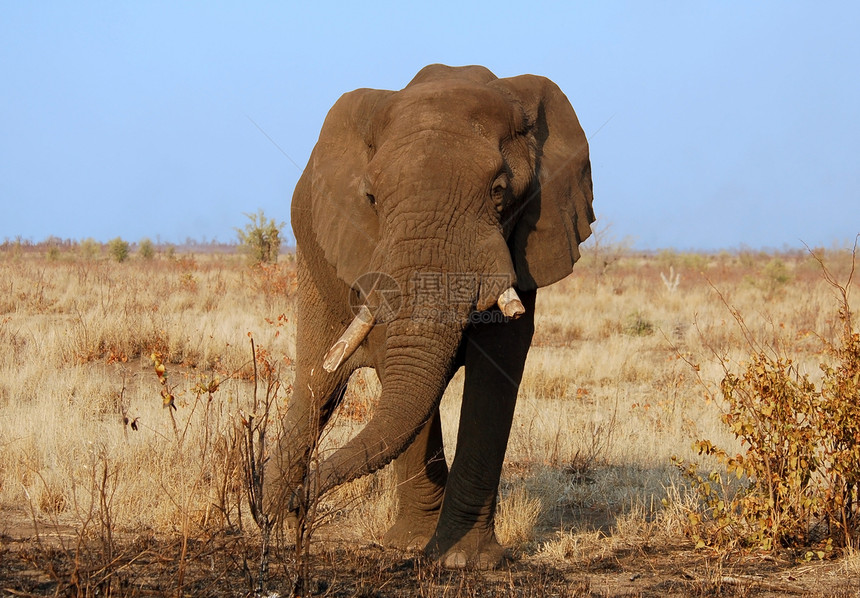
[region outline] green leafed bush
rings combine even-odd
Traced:
[[[120,237],[116,237],[108,242],[108,251],[112,259],[120,263],[124,262],[128,259],[130,250],[129,243],[125,241]]]
[[[244,214],[249,220],[244,229],[235,229],[242,249],[246,253],[253,264],[268,263],[273,263],[277,261],[281,243],[281,232],[285,224],[277,222],[273,219],[267,219],[262,209],[255,214]]]
[[[87,260],[95,259],[101,253],[101,246],[98,242],[91,238],[86,238],[79,243],[78,250],[82,259]]]
[[[138,254],[141,258],[149,260],[155,256],[155,250],[154,245],[149,238],[143,238],[139,243],[138,250]]]

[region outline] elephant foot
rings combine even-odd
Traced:
[[[471,568],[481,570],[489,570],[499,568],[511,559],[510,552],[500,545],[492,531],[488,534],[478,532],[473,530],[457,541],[453,543],[435,536],[430,540],[425,549],[425,555],[429,558],[435,560],[445,568],[454,569],[464,569]]]
[[[401,515],[390,529],[385,534],[383,542],[387,545],[400,550],[411,552],[416,552],[422,550],[432,538],[435,531],[438,515],[438,511],[433,511],[425,514],[408,516]]]

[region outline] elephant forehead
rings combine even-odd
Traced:
[[[383,144],[368,166],[369,185],[381,193],[386,189],[391,190],[396,189],[403,193],[417,193],[423,191],[437,191],[454,187],[461,194],[475,192],[474,186],[490,185],[490,179],[502,169],[504,162],[497,145],[492,145],[478,135],[463,135],[437,131],[427,131],[419,135],[411,135],[408,142],[400,144],[392,143]]]
[[[417,85],[403,90],[394,96],[389,114],[389,125],[394,128],[454,130],[463,135],[474,130],[486,137],[498,139],[508,136],[520,128],[521,112],[514,107],[511,102],[496,90],[485,86],[469,82],[457,81],[453,82],[435,82]]]

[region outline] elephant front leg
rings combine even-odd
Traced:
[[[345,391],[348,377],[342,374],[334,375],[309,371],[299,368],[295,381],[294,390],[283,421],[283,430],[276,449],[272,451],[267,469],[265,495],[269,510],[279,518],[291,520],[299,506],[296,491],[306,480],[307,473],[321,432],[331,416],[333,410],[340,402]]]
[[[430,419],[407,450],[394,463],[397,484],[398,508],[395,522],[384,538],[384,543],[403,550],[420,550],[427,544],[435,531],[444,494],[448,473],[443,446],[439,411],[437,407]]]
[[[344,318],[330,311],[328,305],[311,276],[303,253],[298,251],[298,319],[296,335],[296,376],[293,382],[293,392],[282,422],[282,432],[276,447],[271,451],[265,474],[266,484],[264,497],[270,511],[285,519],[290,519],[297,509],[297,489],[305,482],[308,468],[321,433],[336,406],[340,403],[350,374],[355,365],[345,365],[334,372],[326,372],[322,365],[325,353],[341,331],[334,323]]]
[[[506,553],[495,536],[495,514],[500,476],[512,422],[517,394],[534,328],[535,291],[520,293],[526,312],[520,319],[501,323],[482,324],[469,329],[465,341],[465,381],[456,452],[452,465],[436,530],[425,550],[427,555],[452,568],[475,567],[484,569],[496,567],[503,562]]]

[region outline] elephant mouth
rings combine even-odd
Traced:
[[[332,346],[325,355],[323,359],[323,369],[330,373],[336,371],[355,351],[368,335],[379,319],[366,304],[362,304],[358,309],[355,317],[340,337]],[[499,295],[496,304],[503,315],[509,319],[517,319],[525,313],[525,309],[514,287],[509,287]]]

